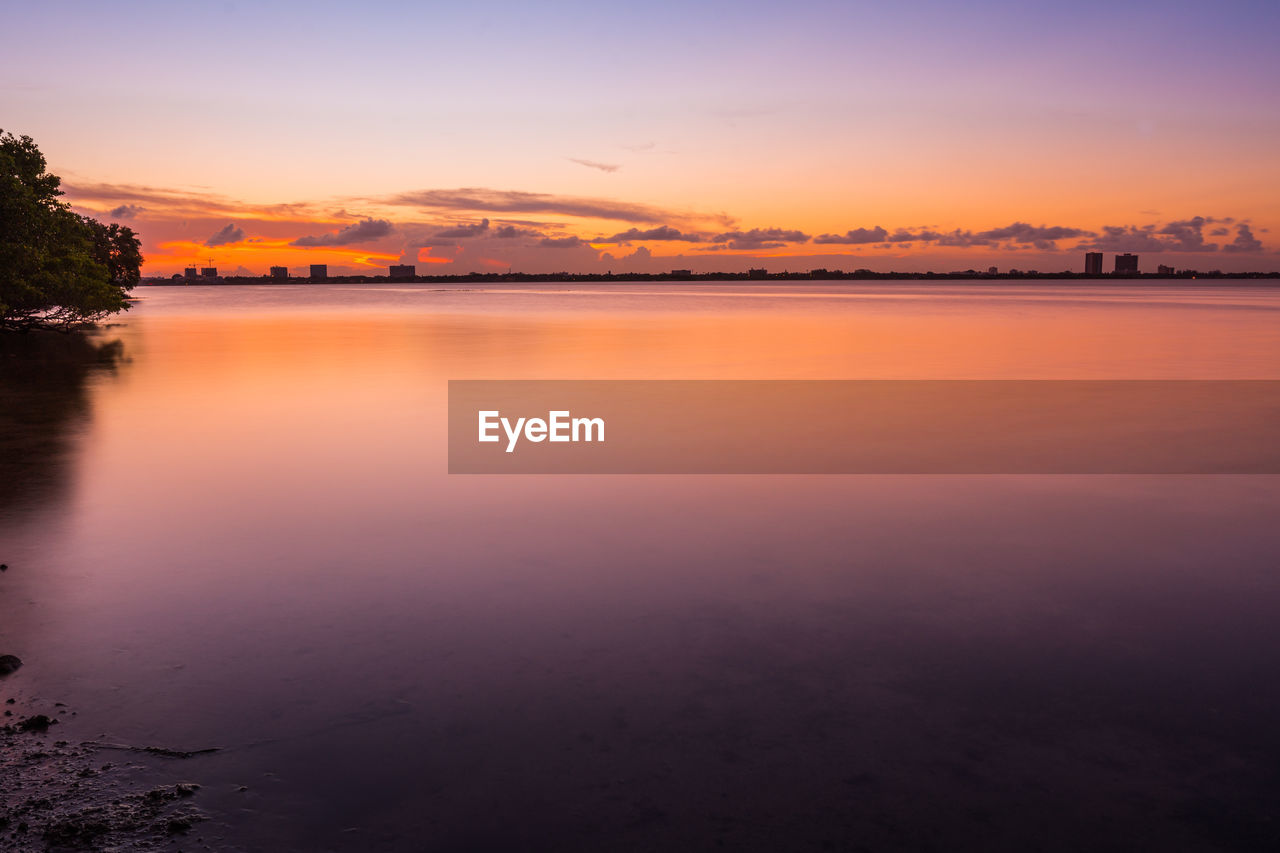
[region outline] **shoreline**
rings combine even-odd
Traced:
[[[63,703],[21,696],[21,692],[5,683],[4,724],[0,726],[0,770],[6,782],[0,789],[0,842],[9,852],[69,849],[163,850],[212,817],[191,802],[202,786],[192,781],[175,781],[171,773],[133,759],[107,760],[99,754],[105,750],[179,760],[205,753],[118,745],[95,740],[62,739],[62,728],[74,729],[77,713]],[[206,840],[196,835],[187,839],[203,845]]]
[[[282,280],[265,277],[222,277],[204,280],[144,278],[136,287],[176,287],[180,288],[252,286],[295,287],[360,284],[377,285],[449,284],[456,285],[550,284],[637,284],[766,286],[781,283],[803,283],[815,286],[839,286],[851,283],[902,282],[943,286],[958,283],[982,282],[1012,287],[1040,286],[1061,282],[1078,282],[1120,288],[1171,288],[1224,286],[1266,288],[1280,287],[1280,272],[1265,273],[1238,273],[1190,276],[1091,276],[1082,274],[988,275],[894,273],[813,277],[806,273],[779,273],[764,278],[730,274],[709,274],[705,276],[635,275],[556,274],[546,275],[526,274],[393,277],[381,276],[356,276],[330,277],[322,281],[303,278]]]

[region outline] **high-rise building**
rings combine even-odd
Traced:
[[[310,267],[310,280],[314,282],[322,282],[326,281],[328,277],[326,264],[312,264]]]
[[[389,268],[389,278],[414,278],[416,275],[416,265],[391,265]]]
[[[202,278],[213,280],[218,277],[218,272],[216,267],[206,267],[201,269],[200,274]]]
[[[288,268],[284,266],[272,266],[270,269],[270,278],[273,280],[288,280]]]
[[[198,276],[198,269],[195,267],[189,267],[184,269],[184,277],[188,280],[195,280]]]
[[[1084,271],[1086,275],[1099,275],[1102,273],[1103,259],[1103,253],[1099,252],[1087,252],[1085,256],[1085,267]]]
[[[1126,273],[1138,273],[1138,255],[1127,253],[1122,254],[1117,254],[1115,258],[1115,273],[1119,274]]]
[[[1158,265],[1157,274],[1163,276],[1172,276],[1177,272],[1173,266],[1162,265]]]

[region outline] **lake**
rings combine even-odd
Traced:
[[[1280,477],[1269,475],[448,475],[446,382],[455,379],[1280,379],[1280,288],[1069,284],[927,285],[891,284],[139,287],[137,305],[100,334],[111,353],[11,353],[4,365],[0,474],[0,650],[25,662],[0,688],[22,710],[59,716],[47,741],[218,751],[185,759],[118,749],[93,760],[119,764],[92,795],[179,780],[199,782],[191,846],[221,850],[1280,850]],[[0,783],[0,806],[24,796]]]

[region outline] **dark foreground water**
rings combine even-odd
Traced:
[[[138,833],[134,847],[230,850],[1276,850],[1280,836],[1280,476],[451,476],[444,472],[447,379],[860,378],[1280,379],[1280,291],[1248,288],[918,287],[909,286],[439,289],[424,287],[141,288],[142,303],[104,334],[118,353],[6,351],[0,395],[0,616],[0,651],[25,661],[0,687],[19,718],[39,711],[61,719],[48,733],[6,739],[0,809],[31,814],[28,835],[0,823],[0,846],[38,848],[32,792],[72,784],[33,752],[84,749],[56,760],[114,769],[76,779],[75,807],[182,779],[202,785],[185,803],[207,818],[169,840]],[[185,759],[102,745],[221,750]]]

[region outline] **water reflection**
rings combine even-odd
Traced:
[[[445,383],[456,378],[1274,378],[1280,355],[1273,295],[1225,293],[1226,304],[1259,301],[1258,311],[1165,293],[1153,306],[1059,293],[876,296],[737,301],[705,292],[659,305],[651,295],[399,292],[337,298],[331,290],[253,288],[202,294],[147,293],[124,331],[132,362],[126,380],[96,385],[60,532],[27,524],[10,539],[29,559],[4,579],[0,620],[29,684],[82,710],[61,737],[225,750],[186,771],[205,785],[197,801],[217,817],[197,840],[215,849],[330,850],[974,849],[1274,849],[1270,805],[1280,800],[1279,685],[1276,477],[449,476],[446,472]]]
[[[0,334],[0,484],[0,523],[24,520],[64,494],[69,484],[70,445],[83,428],[89,416],[88,384],[95,375],[114,372],[125,356],[122,340],[105,341],[84,335],[31,332],[26,334]]]

